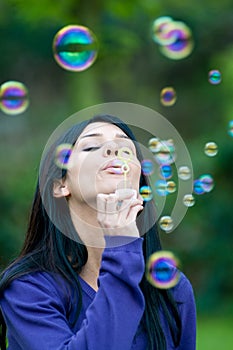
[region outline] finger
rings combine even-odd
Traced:
[[[117,199],[121,201],[122,200],[128,199],[134,197],[132,198],[137,198],[137,191],[133,189],[126,188],[124,189],[117,189],[115,192]]]
[[[140,204],[136,204],[138,205],[133,206],[129,212],[127,218],[128,223],[135,221],[136,221],[137,216],[139,212],[143,210],[145,208]]]
[[[106,199],[106,214],[111,214],[109,215],[116,214],[117,210],[116,208],[117,206],[117,202],[118,202],[117,198],[115,194],[109,194]]]

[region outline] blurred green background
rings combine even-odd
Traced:
[[[64,120],[77,111],[99,103],[120,101],[141,104],[159,112],[173,124],[182,137],[191,155],[195,178],[206,172],[213,176],[215,183],[214,191],[196,198],[196,203],[187,213],[179,227],[170,235],[162,234],[163,246],[176,252],[182,262],[182,269],[192,282],[196,297],[198,318],[198,350],[231,349],[233,344],[233,270],[233,204],[232,200],[233,186],[233,138],[228,133],[228,122],[233,119],[233,6],[232,0],[204,0],[200,1],[166,0],[117,0],[80,1],[76,0],[0,0],[0,84],[10,80],[20,81],[28,87],[30,96],[30,107],[23,113],[12,117],[0,110],[1,174],[1,203],[0,264],[2,268],[17,255],[24,238],[29,211],[36,182],[41,153],[52,131]],[[71,72],[63,69],[53,60],[52,41],[58,30],[69,24],[79,24],[89,27],[98,38],[99,48],[97,60],[90,68],[82,72]],[[151,35],[153,21],[160,16],[170,16],[175,20],[185,22],[192,31],[195,46],[191,55],[181,60],[172,60],[162,55]],[[173,106],[165,107],[160,103],[160,90],[166,86],[173,86],[177,94],[177,101]],[[217,156],[209,158],[202,152],[207,141],[215,141],[219,149]],[[222,82],[216,86],[208,83],[208,72],[212,69],[218,69],[222,74]]]

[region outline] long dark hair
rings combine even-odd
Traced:
[[[75,125],[58,138],[49,148],[41,162],[40,175],[36,189],[31,211],[25,242],[19,255],[1,275],[0,286],[0,295],[13,280],[28,273],[39,271],[47,271],[63,277],[72,285],[77,292],[76,297],[78,301],[77,316],[78,318],[82,305],[82,294],[78,274],[86,263],[88,258],[87,248],[81,241],[76,239],[77,235],[70,218],[68,207],[65,198],[55,198],[52,194],[53,179],[63,178],[66,174],[66,169],[60,169],[54,162],[54,152],[57,146],[64,143],[74,144],[78,137],[88,124],[95,122],[104,122],[116,125],[130,137],[135,144],[138,160],[142,161],[143,157],[138,144],[130,128],[118,118],[110,115],[97,115],[88,120]],[[146,305],[142,321],[142,326],[148,335],[148,350],[156,349],[166,350],[166,341],[159,315],[159,309],[162,309],[168,324],[175,346],[179,344],[181,333],[181,323],[176,303],[170,291],[155,288],[148,282],[144,274],[140,285],[145,298]],[[143,251],[145,262],[152,253],[162,249],[155,221],[156,211],[152,200],[144,203],[143,215],[139,215],[137,221],[139,231],[144,230]],[[3,316],[0,314],[0,321],[2,326],[1,343],[1,349],[5,350],[5,328]],[[148,179],[141,173],[140,186],[148,185]],[[63,229],[61,233],[60,227],[61,219]]]

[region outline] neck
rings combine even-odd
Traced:
[[[88,260],[86,264],[83,267],[80,273],[81,278],[83,278],[96,292],[98,289],[98,284],[97,284],[101,262],[103,248],[101,248],[87,247],[88,253]]]

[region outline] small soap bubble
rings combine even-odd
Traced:
[[[216,143],[214,142],[209,142],[205,144],[204,151],[207,156],[212,157],[216,156],[218,152],[218,147]]]
[[[9,115],[16,115],[21,113],[25,111],[27,108],[29,104],[28,93],[28,91],[26,87],[23,83],[16,81],[10,81],[3,83],[0,87],[0,107],[2,111]]]
[[[209,71],[208,75],[208,79],[211,84],[216,85],[220,83],[222,79],[221,76],[221,74],[219,70],[212,70],[210,71]]]
[[[160,140],[157,138],[151,138],[148,143],[148,146],[152,153],[156,153],[159,149],[160,145]]]
[[[183,198],[183,202],[186,207],[190,207],[194,206],[195,202],[195,199],[193,195],[191,194],[186,194]]]
[[[152,161],[153,160],[148,159],[144,159],[141,163],[141,165],[142,173],[147,176],[151,175],[154,171],[154,165]]]
[[[191,177],[191,171],[189,167],[187,166],[181,166],[180,168],[179,166],[178,173],[178,177],[182,180],[189,180]]]
[[[170,232],[173,228],[174,225],[171,216],[162,216],[159,221],[160,228],[164,231],[166,232]]]
[[[166,45],[161,45],[160,48],[161,53],[165,56],[170,59],[176,60],[183,59],[190,55],[193,50],[194,45],[193,42],[192,33],[190,29],[185,23],[177,21],[173,21],[166,23],[163,29],[163,36],[166,37],[173,38],[173,40],[170,44]]]
[[[176,100],[176,92],[174,88],[172,87],[166,87],[162,89],[160,93],[160,102],[165,106],[171,106],[175,104]]]
[[[139,191],[139,192],[143,199],[143,201],[150,201],[153,197],[153,195],[152,190],[150,186],[142,186]]]
[[[168,192],[167,189],[167,181],[163,180],[157,180],[155,183],[155,189],[156,193],[160,196],[166,196]]]
[[[203,185],[200,179],[196,179],[195,181],[194,179],[193,186],[193,192],[198,195],[201,195],[205,193],[205,190],[203,189]]]
[[[163,16],[154,20],[154,21],[152,25],[152,39],[157,43],[161,45],[165,45],[170,44],[175,40],[173,36],[171,37],[164,29],[166,28],[166,24],[172,22],[173,20],[171,17],[167,16]]]
[[[160,168],[160,172],[161,176],[165,179],[170,179],[172,176],[172,169],[171,165],[168,165],[164,164],[166,165],[161,165]]]
[[[211,192],[214,187],[214,181],[212,176],[208,174],[204,174],[199,177],[200,182],[201,180],[203,190],[206,192]]]
[[[167,190],[168,194],[172,194],[172,193],[176,192],[176,183],[173,181],[168,181],[167,184]]]
[[[54,57],[57,63],[63,68],[67,70],[76,72],[83,71],[90,67],[93,64],[97,57],[97,40],[93,32],[88,28],[83,26],[77,25],[68,25],[57,32],[54,38],[53,43],[53,49]]]
[[[179,264],[178,260],[172,252],[166,251],[159,251],[154,253],[148,258],[146,266],[146,277],[149,282],[155,287],[162,289],[168,289],[173,287],[179,282],[180,276],[180,272],[178,268]]]
[[[154,157],[156,161],[159,165],[168,165],[173,164],[176,158],[175,148],[173,140],[163,140],[165,141],[160,141],[160,143],[156,152],[154,152]]]
[[[64,169],[68,169],[69,160],[72,152],[73,146],[74,145],[67,143],[63,143],[65,144],[61,144],[56,148],[55,155],[55,163],[59,168]]]
[[[232,138],[233,136],[233,120],[231,120],[230,122],[229,120],[228,129],[228,133]]]

